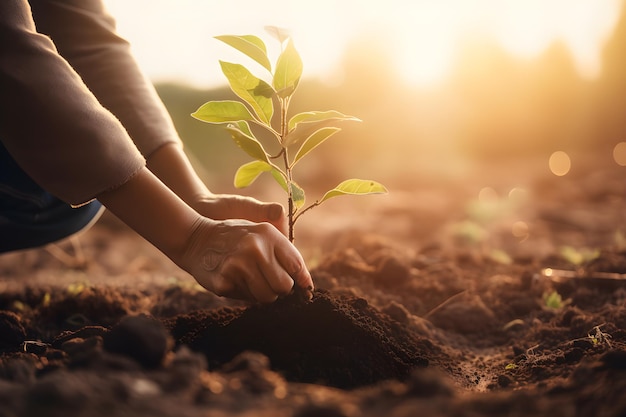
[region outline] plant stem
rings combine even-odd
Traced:
[[[287,178],[286,178],[288,198],[288,237],[290,242],[294,243],[294,214],[295,214],[293,197],[292,184],[293,180],[292,177],[292,173],[289,162],[288,152],[287,148],[283,146],[282,151],[284,165]],[[281,124],[280,128],[281,146],[288,132],[287,117],[289,102],[289,97],[279,99],[281,110]]]
[[[286,169],[287,178],[288,200],[288,228],[289,226],[288,235],[289,241],[293,243],[294,241],[294,226],[295,222],[294,215],[295,212],[294,207],[293,195],[292,182],[292,174],[291,169],[288,164],[288,158],[287,151],[286,148],[284,154],[283,152],[283,157]]]

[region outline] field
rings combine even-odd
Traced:
[[[391,183],[389,196],[347,199],[318,208],[300,223],[296,243],[306,257],[317,287],[311,303],[294,295],[265,306],[248,306],[209,294],[109,213],[80,238],[50,247],[0,256],[0,416],[192,416],[219,415],[312,417],[319,416],[623,416],[626,412],[626,214],[624,167],[590,158],[564,177],[553,176],[544,165],[531,159],[471,170],[469,175],[435,181],[413,178]]]

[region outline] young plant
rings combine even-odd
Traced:
[[[234,183],[237,188],[249,187],[263,172],[268,172],[287,194],[289,238],[293,243],[295,223],[305,212],[336,196],[387,193],[386,187],[372,180],[353,179],[345,180],[327,192],[313,203],[306,205],[305,192],[294,179],[294,167],[315,148],[342,129],[330,125],[337,121],[360,121],[356,118],[334,110],[302,112],[289,117],[289,106],[301,78],[303,67],[302,61],[289,35],[282,29],[271,27],[266,29],[280,43],[281,51],[274,66],[270,62],[265,43],[259,37],[252,35],[237,36],[233,35],[216,36],[219,40],[241,52],[262,66],[267,72],[271,83],[255,76],[244,65],[220,61],[221,68],[229,83],[231,89],[241,100],[210,101],[202,105],[192,116],[201,121],[213,124],[224,124],[234,142],[254,160],[241,166],[235,174]],[[268,153],[251,128],[250,123],[269,132],[279,146],[279,151],[273,155]]]
[[[613,348],[612,347],[610,340],[612,337],[610,334],[602,331],[601,328],[604,324],[600,324],[602,325],[595,326],[592,330],[593,333],[588,333],[588,337],[591,341],[594,346],[599,346],[603,345],[609,348]]]
[[[563,300],[562,296],[555,290],[543,293],[543,297],[544,305],[551,309],[560,309],[567,305],[572,301],[569,299]]]

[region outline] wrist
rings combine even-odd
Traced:
[[[167,187],[147,169],[144,168],[120,187],[100,194],[98,198],[109,210],[139,234],[168,256],[171,260],[181,259],[189,239],[200,216]]]

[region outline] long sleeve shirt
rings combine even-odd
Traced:
[[[131,54],[129,43],[116,34],[114,21],[107,13],[100,0],[0,0],[0,140],[21,168],[43,188],[64,201],[76,205],[89,201],[100,193],[122,185],[144,166],[151,153],[167,143],[181,143],[172,122],[152,85],[141,72]]]

